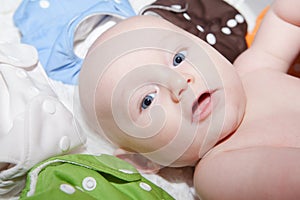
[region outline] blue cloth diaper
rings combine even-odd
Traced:
[[[110,17],[115,17],[123,19],[136,15],[130,4],[127,0],[71,0],[24,0],[14,14],[14,20],[15,24],[19,29],[22,35],[22,39],[21,42],[34,46],[38,51],[40,61],[49,77],[55,80],[70,84],[77,84],[78,75],[80,71],[81,65],[83,60],[74,53],[74,42],[75,32],[81,23],[89,19],[94,18],[93,23],[87,23],[88,27],[84,27],[84,31],[88,32],[105,20]]]

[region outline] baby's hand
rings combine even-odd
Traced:
[[[66,153],[85,142],[85,138],[79,135],[72,113],[61,103],[49,84],[41,68],[37,67],[38,57],[36,50],[31,46],[20,44],[0,44],[0,136],[0,183],[0,196],[8,193],[12,191],[18,192],[23,186],[23,180],[19,178],[24,175],[31,167],[37,163],[50,157]]]

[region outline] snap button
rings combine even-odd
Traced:
[[[235,19],[231,19],[227,21],[227,26],[231,28],[233,28],[237,26],[237,21]]]
[[[203,27],[199,25],[196,26],[196,27],[200,32],[204,32],[205,31]]]
[[[227,27],[224,27],[221,29],[222,33],[223,33],[227,35],[230,35],[231,34],[231,30]]]
[[[191,18],[187,13],[183,13],[183,17],[187,20],[190,21],[191,19]]]
[[[138,185],[143,189],[143,190],[148,191],[148,192],[152,190],[151,186],[146,183],[142,182]]]
[[[96,180],[92,177],[87,177],[85,178],[84,178],[82,182],[82,186],[85,190],[90,191],[94,190],[96,188],[97,184]]]
[[[71,144],[70,140],[68,136],[63,136],[60,140],[59,145],[60,149],[64,152],[65,152],[69,150]]]
[[[87,177],[85,178],[84,178],[82,182],[82,186],[85,190],[90,191],[94,190],[95,189],[97,184],[96,180],[92,177]]]
[[[17,76],[20,78],[27,78],[28,75],[27,74],[24,70],[20,69],[16,71]]]
[[[48,8],[50,6],[50,2],[47,0],[40,0],[39,4],[41,8]]]
[[[130,170],[124,169],[119,169],[119,171],[127,174],[133,174],[134,172]]]
[[[60,186],[60,190],[67,194],[73,194],[75,192],[75,188],[73,186],[66,184],[61,184]]]
[[[211,45],[215,45],[216,43],[216,38],[214,34],[210,33],[208,33],[206,37],[207,42]]]
[[[56,107],[54,102],[47,100],[43,103],[43,110],[48,113],[50,114],[54,114],[56,111]]]
[[[30,90],[32,94],[33,96],[34,94],[34,96],[39,94],[39,90],[35,87],[32,86],[30,89]]]
[[[239,23],[243,23],[244,21],[244,17],[242,15],[238,14],[235,16],[235,20]]]

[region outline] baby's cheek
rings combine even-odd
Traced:
[[[134,123],[136,123],[136,125],[141,127],[145,127],[145,128],[150,125],[152,120],[151,121],[151,117],[149,112],[148,110],[146,111],[142,111],[142,113],[139,113],[139,114],[133,122]]]

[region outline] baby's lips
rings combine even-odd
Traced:
[[[203,92],[194,103],[192,107],[192,111],[193,115],[192,118],[192,122],[196,122],[201,121],[207,117],[210,114],[211,110],[211,104],[210,106],[211,100],[211,94],[208,92]]]

